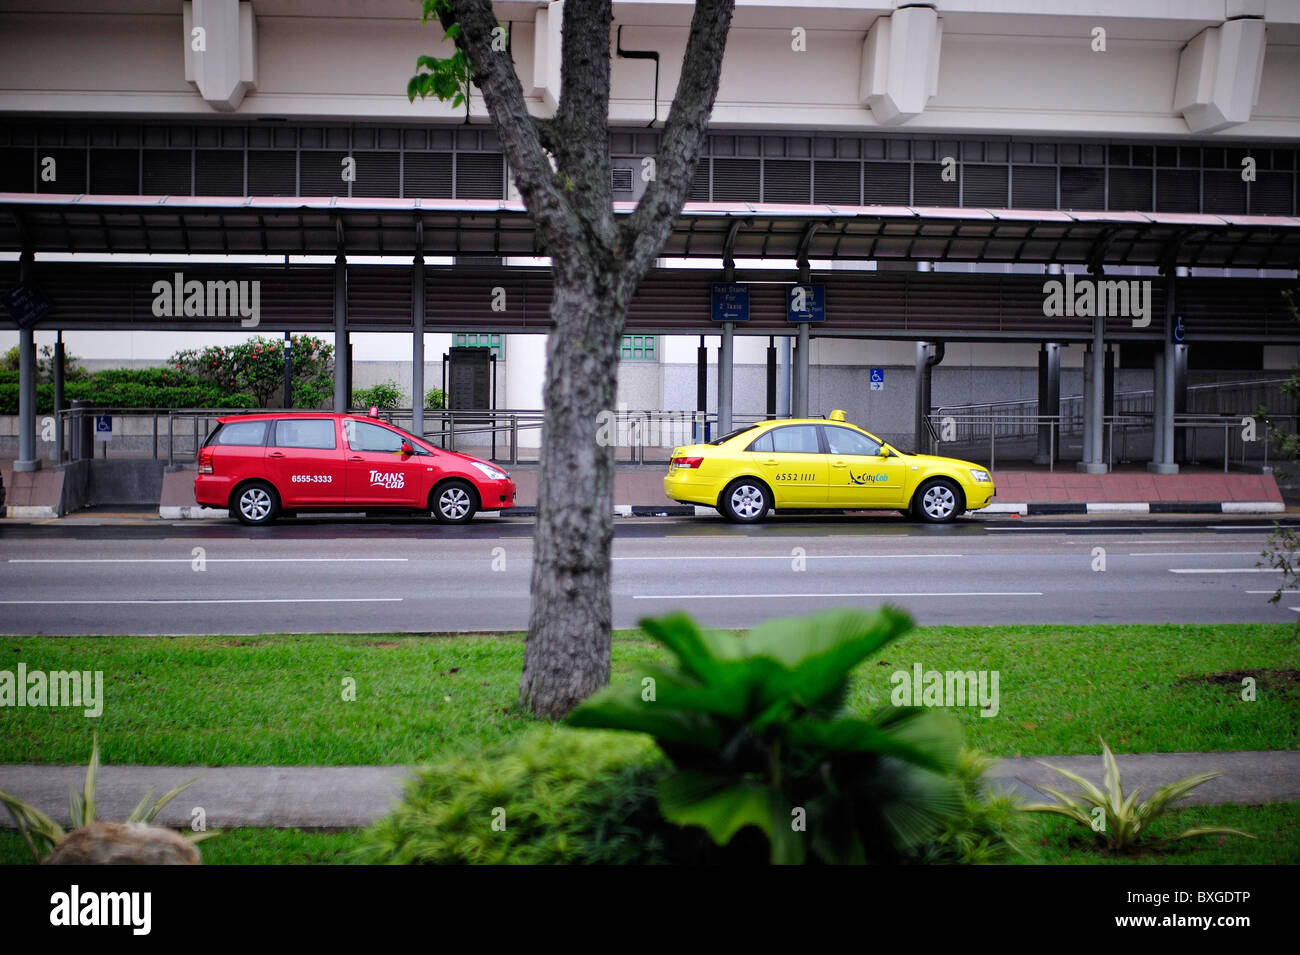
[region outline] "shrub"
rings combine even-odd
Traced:
[[[367,409],[372,406],[382,409],[394,409],[400,407],[405,397],[395,382],[388,380],[367,389],[353,389],[351,407]]]
[[[574,730],[555,726],[535,727],[485,753],[473,752],[418,771],[398,809],[364,833],[357,857],[366,863],[425,864],[606,864],[666,862],[666,840],[654,831],[663,827],[654,804],[655,785],[664,764],[652,741],[642,735]],[[494,818],[504,821],[504,828],[493,828]]]
[[[252,394],[257,407],[267,407],[270,400],[282,392],[284,369],[284,343],[282,339],[254,336],[242,344],[231,346],[212,346],[202,349],[187,349],[175,353],[168,362],[177,370],[186,372],[225,390]],[[331,400],[333,395],[333,346],[313,336],[302,335],[292,338],[293,403],[295,407],[316,408]]]
[[[993,761],[978,751],[964,749],[954,771],[962,791],[962,807],[960,813],[945,820],[942,830],[930,841],[909,852],[908,861],[925,864],[1003,864],[1024,853],[1025,819],[1014,794],[988,791],[984,785],[984,776]]]
[[[701,630],[682,613],[640,622],[645,631],[665,644],[676,659],[676,667],[651,666],[631,680],[600,691],[569,714],[568,723],[579,727],[621,729],[652,735],[673,766],[658,786],[658,804],[665,819],[677,825],[701,827],[719,846],[727,846],[737,833],[752,826],[767,838],[772,863],[800,863],[811,859],[834,863],[895,862],[940,835],[947,820],[961,813],[961,789],[952,776],[960,750],[960,727],[948,714],[908,707],[886,707],[865,718],[843,710],[849,675],[857,663],[913,626],[909,617],[889,607],[874,613],[851,609],[765,623],[745,635]]]
[[[426,392],[425,399],[425,409],[441,410],[445,408],[445,397],[444,392],[440,389],[435,388]]]
[[[87,400],[100,407],[125,408],[249,408],[258,406],[252,394],[235,392],[173,369],[144,368],[140,369],[113,369],[96,372],[82,379],[66,381],[64,394],[66,401]],[[19,383],[7,380],[8,373],[0,372],[0,414],[17,414],[19,405]],[[45,383],[36,386],[37,414],[47,414],[53,412],[53,385]]]

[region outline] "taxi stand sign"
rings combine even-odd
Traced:
[[[787,321],[791,323],[816,322],[825,321],[825,286],[820,284],[813,285],[795,285],[787,288]]]
[[[712,288],[711,319],[716,322],[749,321],[750,285],[742,283],[713,283]]]

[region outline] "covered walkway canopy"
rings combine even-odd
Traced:
[[[1181,278],[1188,269],[1278,270],[1290,274],[1300,268],[1300,218],[1290,216],[687,202],[661,255],[667,258],[722,260],[725,270],[647,279],[629,318],[629,327],[723,334],[718,380],[720,426],[730,426],[732,322],[712,324],[707,307],[689,310],[715,279],[737,280],[735,259],[784,259],[798,263],[798,282],[812,282],[809,260],[1082,266],[1095,276],[1117,267],[1151,267],[1162,274],[1150,324],[1142,327],[1116,316],[1048,317],[1043,309],[1043,276],[846,272],[818,275],[828,291],[826,333],[922,339],[1088,340],[1086,469],[1102,470],[1103,344],[1107,336],[1165,341],[1157,466],[1172,470],[1174,372],[1170,319],[1201,307],[1204,340],[1298,340],[1278,296],[1282,279]],[[66,288],[68,309],[51,324],[98,328],[213,327],[210,322],[177,322],[151,315],[146,275],[157,278],[157,265],[49,263],[34,275],[35,258],[43,253],[334,256],[334,267],[302,267],[296,288],[285,270],[238,264],[239,276],[267,281],[268,327],[332,326],[342,355],[350,328],[412,330],[414,394],[423,394],[423,339],[426,328],[482,320],[500,327],[545,331],[549,287],[539,270],[456,269],[444,274],[424,266],[425,256],[479,257],[546,256],[523,204],[497,200],[67,195],[0,193],[0,251],[20,254],[19,267],[0,268],[0,290],[33,282],[47,289],[57,308]],[[797,331],[794,412],[806,411],[809,322],[786,324],[783,293],[755,294],[753,332]],[[35,345],[31,327],[21,332],[20,469],[35,469]],[[517,279],[528,304],[514,315],[489,314],[487,289]],[[411,256],[408,283],[396,269],[348,266],[347,256]],[[342,411],[350,398],[344,376],[336,374],[335,405]],[[381,320],[349,319],[349,303]],[[77,306],[90,313],[90,325],[76,322]],[[614,203],[617,213],[631,213],[634,203]],[[289,305],[276,317],[276,294]],[[770,271],[754,281],[780,282]]]

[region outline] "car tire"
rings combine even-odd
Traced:
[[[719,510],[729,520],[736,523],[748,524],[757,523],[763,520],[772,506],[771,491],[760,481],[749,478],[741,478],[730,483],[721,494]]]
[[[271,484],[261,481],[252,481],[238,488],[232,498],[231,511],[242,524],[250,526],[259,526],[269,524],[279,516],[280,506],[278,495]]]
[[[964,512],[961,490],[953,481],[945,478],[928,480],[918,489],[913,499],[912,514],[914,519],[927,523],[949,523]]]
[[[477,495],[473,487],[467,481],[453,480],[439,485],[431,495],[430,509],[437,522],[445,524],[463,524],[469,522],[478,508]]]

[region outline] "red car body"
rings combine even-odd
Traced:
[[[203,506],[227,509],[245,524],[264,524],[287,512],[342,510],[374,510],[429,511],[443,523],[466,523],[477,510],[497,511],[513,507],[516,487],[506,471],[480,459],[437,448],[421,439],[371,416],[322,412],[287,412],[222,417],[200,448],[194,489],[196,501]]]

